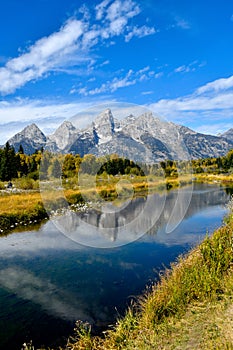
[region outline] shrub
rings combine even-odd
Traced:
[[[67,196],[67,201],[68,199],[69,204],[73,204],[82,203],[84,202],[84,200],[81,194],[81,193],[77,193]]]
[[[24,177],[20,179],[16,179],[14,182],[15,187],[19,189],[25,190],[29,190],[38,189],[39,187],[38,181],[33,180],[32,178]]]

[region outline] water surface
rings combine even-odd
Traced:
[[[82,245],[70,239],[59,231],[52,221],[48,221],[37,230],[14,233],[0,239],[0,349],[20,349],[22,343],[32,339],[35,345],[54,346],[65,341],[66,337],[72,332],[74,321],[79,319],[90,322],[93,326],[94,332],[98,332],[115,322],[116,317],[123,315],[126,307],[132,299],[143,292],[146,286],[156,279],[160,270],[176,259],[178,255],[187,251],[202,240],[205,235],[221,225],[223,217],[226,212],[225,205],[229,198],[225,190],[215,185],[196,185],[193,190],[191,203],[187,209],[184,201],[177,202],[177,191],[171,191],[166,198],[165,205],[154,226],[144,235],[132,243],[113,248],[95,248]],[[136,217],[145,204],[145,198],[137,198],[117,217],[111,221],[111,229],[108,236],[98,237],[103,241],[125,239],[118,235],[118,225],[122,225],[123,220]],[[176,204],[177,213],[186,213],[184,218],[172,232],[168,233],[167,223]],[[90,211],[85,217],[86,222],[92,222],[93,226],[102,225],[103,219],[95,213]],[[143,230],[143,221],[136,230]],[[192,191],[192,187],[186,187],[184,191]]]

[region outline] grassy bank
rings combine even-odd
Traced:
[[[166,178],[151,175],[147,177],[127,175],[123,175],[123,177],[113,176],[97,176],[85,175],[82,181],[82,185],[78,184],[77,178],[72,178],[68,179],[62,184],[62,188],[59,180],[54,180],[54,182],[48,182],[48,188],[54,187],[50,190],[42,198],[39,190],[39,182],[31,179],[16,179],[13,183],[17,192],[5,190],[6,183],[0,183],[0,213],[0,235],[7,233],[17,227],[32,224],[40,221],[48,217],[50,211],[56,210],[57,207],[67,206],[67,204],[76,204],[85,201],[97,201],[101,198],[110,201],[122,200],[139,196],[145,196],[150,193],[157,192],[163,192],[167,190],[187,185],[192,183],[193,178],[189,175],[182,175],[177,178],[171,177]],[[200,174],[194,178],[195,182],[212,183],[220,183],[231,187],[233,183],[233,175],[224,175]]]
[[[164,178],[152,178],[148,179],[140,176],[126,177],[120,178],[113,176],[109,176],[105,178],[102,176],[96,179],[95,176],[86,175],[82,182],[83,186],[77,184],[77,179],[71,178],[62,184],[62,189],[59,180],[52,182],[48,182],[48,189],[42,197],[39,191],[39,182],[31,179],[18,179],[12,183],[14,184],[14,190],[5,190],[5,184],[2,183],[0,195],[0,235],[5,234],[20,226],[26,226],[30,224],[37,223],[48,217],[51,211],[67,206],[67,204],[77,204],[87,200],[92,201],[98,201],[100,197],[104,200],[112,201],[117,199],[120,192],[121,200],[141,195],[145,196],[148,194],[148,190],[153,191],[163,191],[177,187],[181,184],[184,185],[190,182],[190,179],[183,177],[180,180],[171,178],[165,181]],[[89,185],[96,183],[96,188]]]
[[[42,203],[40,193],[18,193],[16,194],[8,193],[0,196],[0,234],[5,234],[17,227],[24,226],[39,222],[47,217],[47,214]]]
[[[158,284],[152,286],[151,290],[138,300],[128,311],[125,317],[118,321],[114,329],[107,331],[103,337],[92,337],[86,324],[78,323],[75,335],[76,339],[69,342],[68,348],[73,350],[104,349],[127,349],[131,350],[160,349],[233,349],[233,308],[232,304],[233,294],[233,216],[232,211],[224,226],[215,232],[211,237],[207,237],[203,242],[186,256],[180,257],[178,261],[172,265],[171,269],[166,271]],[[233,206],[231,201],[231,211]]]
[[[195,177],[197,182],[212,183],[218,183],[227,184],[232,183],[233,185],[233,174],[217,174],[203,173],[201,174],[195,174]]]

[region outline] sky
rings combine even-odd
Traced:
[[[233,2],[229,0],[198,0],[194,1],[180,0],[105,0],[101,1],[57,0],[10,0],[6,1],[0,0],[0,144],[4,144],[13,135],[27,125],[34,122],[47,134],[52,133],[63,121],[90,107],[104,103],[109,106],[114,102],[138,104],[146,107],[167,120],[190,127],[196,131],[215,135],[224,132],[233,126]],[[80,120],[80,128],[85,127],[90,121],[88,117]]]

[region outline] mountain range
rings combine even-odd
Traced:
[[[114,118],[110,109],[106,109],[96,117],[92,124],[83,129],[78,129],[69,121],[64,121],[53,134],[46,136],[35,123],[28,126],[7,141],[18,151],[21,144],[25,153],[30,154],[36,150],[43,148],[55,153],[70,153],[83,155],[92,154],[99,156],[115,153],[119,155],[135,161],[151,163],[167,159],[181,159],[215,157],[223,156],[231,149],[233,149],[233,128],[221,135],[217,136],[203,134],[193,131],[187,127],[170,122],[164,121],[150,113],[146,113],[137,117],[130,115],[120,121]]]

